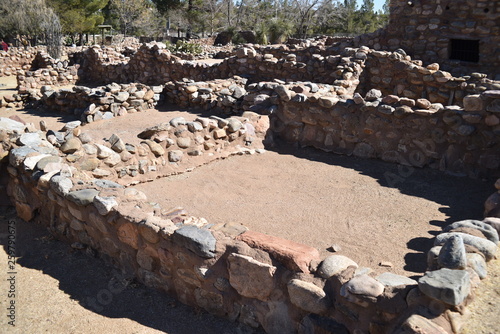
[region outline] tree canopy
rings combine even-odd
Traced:
[[[47,17],[51,13],[59,17],[63,33],[72,36],[80,35],[80,42],[83,34],[97,32],[97,26],[104,23],[111,25],[126,35],[157,35],[165,31],[166,21],[174,28],[203,35],[207,33],[212,34],[225,30],[235,31],[242,30],[253,30],[258,37],[258,42],[264,43],[268,41],[276,42],[290,36],[302,38],[323,34],[333,34],[340,33],[357,34],[371,32],[384,26],[388,20],[387,3],[383,10],[374,11],[374,0],[342,0],[124,0],[1,0],[0,5],[0,13],[2,17],[0,24],[0,34],[5,36],[18,34],[33,35],[43,32],[41,16]]]
[[[60,18],[62,27],[63,33],[73,35],[93,32],[97,31],[96,27],[104,22],[105,18],[103,14],[102,9],[108,4],[109,0],[47,0],[50,6],[53,8]]]

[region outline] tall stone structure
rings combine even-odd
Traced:
[[[439,62],[442,68],[456,74],[469,74],[474,71],[488,74],[491,79],[500,79],[500,1],[496,0],[390,0],[390,20],[388,26],[374,33],[360,36],[355,42],[378,49],[388,49],[393,51],[399,48],[404,50],[415,59],[421,59],[426,63]]]

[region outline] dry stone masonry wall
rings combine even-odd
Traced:
[[[344,99],[329,95],[302,94],[299,99],[292,90],[293,86],[281,86],[275,91],[280,100],[277,111],[272,117],[273,132],[288,141],[298,143],[304,146],[311,146],[341,154],[353,155],[365,158],[377,158],[386,161],[419,167],[428,166],[445,171],[476,177],[482,175],[499,175],[500,168],[499,115],[499,91],[486,91],[481,94],[469,95],[464,98],[465,107],[453,106],[446,106],[423,99],[411,99],[394,95],[383,96],[379,90],[371,89],[364,97],[356,93],[352,99]]]
[[[440,0],[417,0],[413,1],[399,0],[390,0],[390,20],[388,26],[374,33],[360,36],[354,40],[354,45],[366,45],[378,50],[387,50],[394,51],[401,48],[413,57],[422,60],[427,63],[439,62],[446,70],[453,71],[455,75],[474,72],[488,73],[491,78],[500,79],[500,53],[498,49],[500,42],[500,26],[498,20],[500,9],[500,3],[494,0],[466,1]]]
[[[375,51],[367,47],[342,48],[332,40],[299,46],[274,48],[246,46],[235,50],[234,55],[215,65],[183,60],[156,44],[123,50],[95,47],[70,55],[71,63],[56,62],[40,52],[30,70],[18,72],[20,90],[11,103],[36,103],[40,108],[72,113],[82,120],[68,123],[61,131],[48,130],[42,122],[39,131],[31,124],[24,125],[11,119],[0,118],[0,160],[9,176],[8,194],[21,219],[34,220],[46,226],[53,234],[80,249],[88,248],[147,285],[175,295],[182,302],[272,333],[458,333],[475,289],[487,275],[487,262],[496,256],[500,226],[500,179],[495,183],[497,190],[485,203],[485,219],[460,221],[449,225],[435,238],[435,245],[428,253],[428,271],[418,281],[389,273],[377,274],[338,254],[322,259],[314,248],[252,231],[236,223],[221,225],[190,215],[182,208],[166,209],[150,201],[132,185],[187,171],[228,155],[263,153],[263,142],[279,137],[296,144],[338,153],[421,167],[428,166],[461,175],[499,177],[500,84],[479,73],[455,77],[435,64],[423,65],[422,61],[413,60],[402,49],[394,52]],[[133,142],[125,142],[116,134],[97,142],[85,133],[83,124],[147,110],[163,100],[187,107],[197,107],[232,117],[200,117],[190,123],[181,117],[143,130]],[[97,81],[105,86],[94,88],[80,86],[56,91],[53,86],[71,82]]]
[[[24,48],[20,48],[10,47],[8,52],[0,51],[0,77],[7,76],[15,75],[17,71],[21,69],[25,70],[29,70],[37,52],[39,50],[35,48],[30,48],[26,51]]]
[[[337,333],[361,332],[378,333],[416,333],[425,328],[425,333],[457,333],[461,325],[464,307],[471,301],[475,287],[487,274],[486,262],[493,258],[497,249],[500,219],[488,218],[483,221],[462,221],[451,224],[436,238],[435,245],[428,253],[429,271],[418,281],[389,273],[374,275],[345,256],[333,255],[321,260],[316,249],[252,231],[239,224],[213,224],[202,218],[191,216],[180,208],[166,210],[148,201],[144,194],[130,187],[124,187],[121,178],[108,179],[109,174],[89,173],[76,165],[94,157],[103,170],[121,170],[125,155],[146,151],[144,158],[152,162],[166,155],[161,145],[182,129],[192,135],[210,128],[228,133],[246,123],[234,118],[227,120],[213,118],[186,124],[179,118],[142,132],[138,137],[149,138],[134,150],[115,136],[102,144],[87,142],[77,123],[68,123],[63,131],[64,139],[60,148],[54,132],[42,132],[7,118],[0,118],[3,152],[2,157],[9,160],[8,172],[11,177],[8,192],[21,218],[40,222],[59,238],[68,241],[77,249],[89,248],[145,284],[173,294],[184,303],[202,308],[213,314],[240,321],[252,327],[262,326],[268,333],[319,333],[325,331]],[[181,136],[172,144],[178,152],[186,145],[179,143]],[[189,160],[182,171],[196,166],[196,160]],[[145,167],[144,173],[155,172],[159,172]],[[116,166],[112,154],[118,154]]]

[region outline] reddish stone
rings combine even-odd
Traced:
[[[26,125],[26,123],[22,118],[17,115],[13,115],[9,117],[9,119],[19,122],[25,125]],[[14,102],[13,100],[12,102]]]
[[[288,268],[292,270],[297,270],[305,273],[309,273],[309,264],[314,260],[319,260],[320,255],[317,249],[288,240],[277,237],[267,235],[262,233],[251,231],[247,231],[236,238],[239,240],[243,241],[253,248],[257,248],[266,251],[273,257],[281,262]]]

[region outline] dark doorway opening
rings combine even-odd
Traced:
[[[457,60],[472,62],[479,62],[479,40],[472,40],[450,39],[450,59]]]

